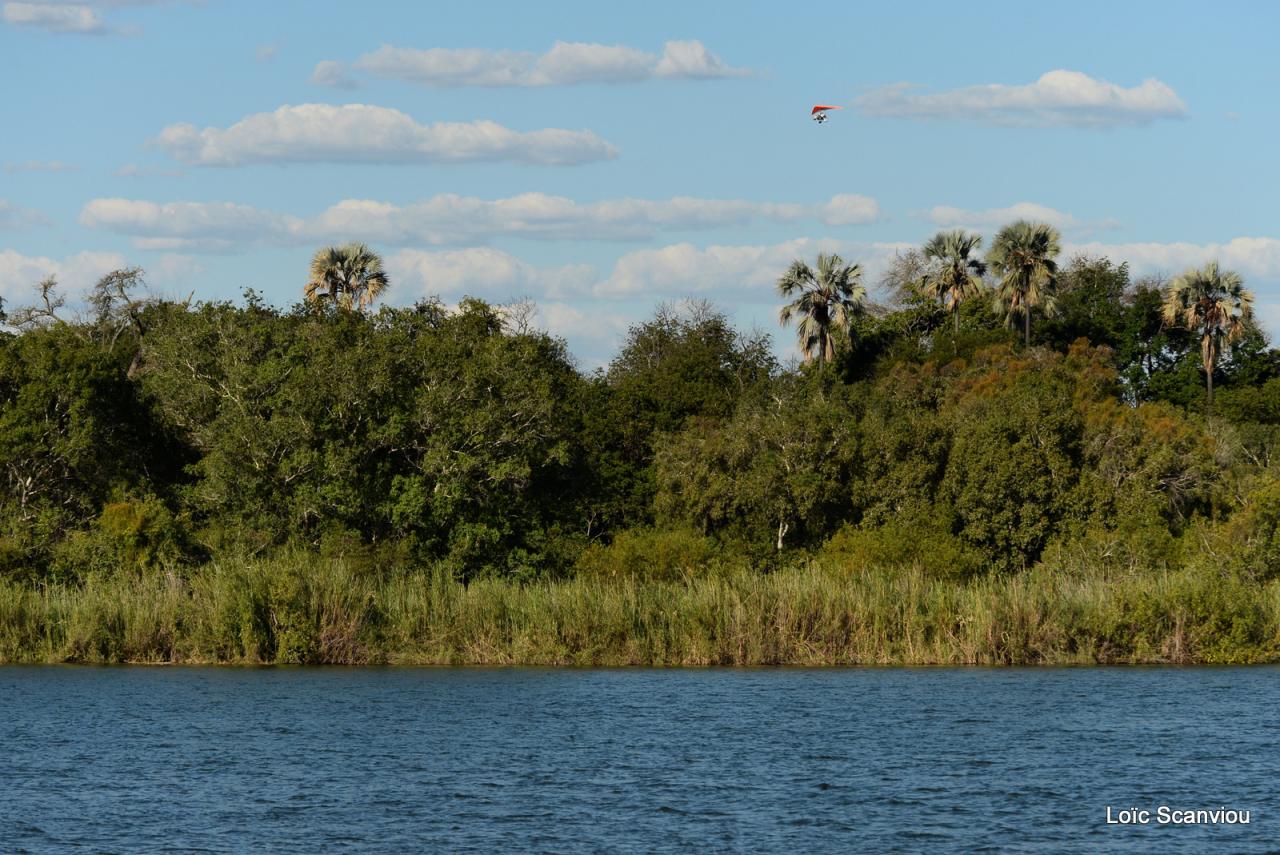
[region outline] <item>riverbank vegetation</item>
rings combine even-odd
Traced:
[[[784,320],[794,324],[803,360],[779,365],[767,335],[740,333],[711,305],[664,307],[632,329],[606,369],[581,371],[560,341],[526,326],[519,312],[473,300],[373,310],[371,303],[389,284],[377,256],[358,244],[318,251],[304,303],[281,311],[249,292],[241,303],[180,303],[148,297],[136,269],[105,276],[77,320],[68,316],[54,282],[43,283],[36,305],[10,310],[0,352],[0,661],[576,664],[789,664],[1195,662],[1280,661],[1280,359],[1251,318],[1251,298],[1237,275],[1209,264],[1171,280],[1132,280],[1125,264],[1099,258],[1060,259],[1052,228],[1025,222],[1001,231],[984,261],[976,235],[944,234],[899,259],[871,290],[857,265],[829,255],[779,271]]]

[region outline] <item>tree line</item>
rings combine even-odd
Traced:
[[[182,303],[149,297],[140,270],[117,271],[98,282],[82,318],[70,318],[54,281],[41,283],[39,303],[11,311],[0,339],[0,575],[35,585],[125,573],[196,574],[210,560],[290,549],[358,557],[376,574],[429,565],[460,579],[687,574],[732,554],[763,572],[804,554],[839,554],[849,565],[912,566],[948,578],[1018,572],[1065,550],[1094,550],[1092,560],[1155,568],[1183,562],[1190,549],[1222,548],[1237,571],[1265,578],[1279,557],[1280,487],[1272,462],[1280,425],[1280,360],[1254,322],[1241,278],[1212,264],[1163,280],[1132,280],[1125,264],[1082,256],[1060,264],[1060,238],[1048,225],[1022,222],[1000,230],[984,259],[979,236],[947,231],[896,259],[885,277],[887,300],[871,302],[860,266],[828,254],[780,272],[781,322],[794,324],[803,362],[779,365],[767,335],[741,333],[712,305],[664,306],[631,329],[608,367],[584,373],[559,340],[517,322],[510,312],[478,300],[373,308],[389,281],[377,254],[358,244],[322,248],[314,258],[302,303],[277,310],[249,291],[242,302]]]

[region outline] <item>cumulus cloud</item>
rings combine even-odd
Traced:
[[[253,114],[227,128],[198,128],[191,124],[174,124],[163,129],[154,141],[181,162],[201,166],[235,166],[254,163],[456,163],[476,161],[509,161],[548,165],[573,165],[614,158],[617,149],[591,132],[554,129],[519,132],[487,120],[464,123],[420,124],[403,112],[389,108],[360,104],[304,104],[282,106],[273,112]]]
[[[586,306],[562,302],[536,303],[530,320],[533,326],[570,342],[572,352],[586,369],[603,368],[635,319],[598,305]]]
[[[759,302],[774,300],[773,288],[779,275],[795,258],[812,259],[820,252],[834,252],[863,265],[863,283],[870,286],[896,253],[912,246],[904,243],[856,242],[804,237],[769,245],[715,245],[699,248],[688,242],[628,253],[619,258],[609,277],[592,288],[596,296],[621,297],[640,295],[662,295],[681,296],[719,293],[741,302]]]
[[[604,364],[629,326],[652,310],[655,301],[703,298],[736,308],[739,321],[767,319],[771,327],[780,301],[774,290],[777,277],[795,258],[813,259],[819,251],[836,252],[862,264],[867,285],[875,282],[897,253],[911,246],[903,243],[851,242],[803,237],[774,244],[697,247],[684,243],[624,254],[605,277],[590,265],[537,266],[504,251],[488,248],[436,251],[406,249],[387,256],[387,269],[392,278],[391,299],[401,303],[436,296],[451,304],[465,295],[481,297],[499,305],[534,300],[531,317],[526,309],[516,312],[535,326],[568,340],[572,349],[590,368]]]
[[[207,203],[175,202],[162,204],[118,198],[99,198],[86,203],[78,220],[84,225],[129,234],[135,237],[135,245],[144,249],[202,249],[208,251],[228,250],[250,243],[286,240],[301,231],[301,221],[294,218],[262,211],[250,206],[221,202]]]
[[[1210,260],[1217,260],[1225,267],[1239,272],[1248,278],[1274,281],[1280,278],[1280,239],[1268,237],[1238,237],[1222,243],[1152,242],[1113,243],[1091,242],[1064,245],[1065,255],[1080,254],[1108,257],[1116,262],[1128,262],[1132,271],[1138,274],[1156,274],[1175,275],[1189,267],[1201,265]]]
[[[669,41],[665,44],[663,53],[654,69],[655,76],[666,78],[707,79],[716,78],[748,76],[751,72],[746,69],[730,67],[697,40]]]
[[[402,250],[389,256],[385,261],[395,295],[400,299],[436,296],[457,298],[466,295],[502,302],[519,296],[536,295],[555,298],[583,292],[595,277],[595,270],[587,265],[570,265],[555,267],[535,267],[506,252],[490,248],[474,247],[468,249],[436,251]]]
[[[98,9],[128,6],[161,5],[169,0],[82,0],[78,2],[63,0],[16,0],[16,2],[5,2],[0,10],[0,18],[14,26],[54,33],[98,35],[110,34],[127,35],[136,34],[138,28],[130,26],[113,26],[99,15]]]
[[[1155,78],[1148,78],[1138,85],[1128,88],[1075,71],[1055,70],[1042,75],[1035,83],[1022,85],[988,84],[934,93],[924,93],[912,84],[896,84],[876,89],[855,99],[854,106],[866,115],[923,119],[961,119],[1001,125],[1066,125],[1090,127],[1142,124],[1161,118],[1181,118],[1187,114],[1186,106],[1171,87]]]
[[[826,224],[833,226],[864,224],[874,222],[881,218],[881,212],[877,201],[870,197],[854,194],[838,194],[821,207],[819,219]]]
[[[127,266],[125,258],[116,252],[81,252],[60,260],[39,256],[26,256],[12,249],[0,250],[0,295],[10,307],[34,302],[38,296],[37,284],[48,276],[55,276],[66,293],[74,296],[86,292],[99,278],[107,273]]]
[[[1069,214],[1044,205],[1030,202],[1019,202],[1007,207],[978,210],[972,210],[938,204],[923,215],[928,221],[943,227],[960,227],[981,230],[994,230],[1017,220],[1029,220],[1047,223],[1065,232],[1085,233],[1103,229],[1117,228],[1119,224],[1114,220],[1086,221]]]
[[[176,286],[182,284],[204,272],[206,268],[199,260],[189,255],[173,253],[166,253],[146,266],[147,278],[150,284],[157,286]]]
[[[39,29],[55,33],[104,34],[112,31],[90,5],[69,5],[23,2],[6,2],[3,7],[2,15],[5,22],[15,26]]]
[[[507,252],[484,247],[436,251],[405,249],[387,256],[387,265],[402,299],[436,296],[455,298],[468,294],[502,302],[522,297],[561,299],[575,295],[581,298],[680,297],[707,295],[731,296],[739,302],[774,302],[774,287],[778,276],[796,258],[812,259],[818,252],[836,252],[863,265],[865,283],[870,285],[896,254],[912,245],[903,243],[857,242],[803,237],[773,244],[696,246],[687,242],[626,253],[617,259],[610,273],[602,278],[593,266],[579,264],[544,267],[535,266]]]
[[[545,240],[644,240],[664,232],[740,227],[755,222],[791,222],[812,220],[836,227],[875,221],[880,213],[875,199],[851,194],[838,195],[825,203],[815,205],[676,197],[667,200],[619,199],[587,203],[539,192],[494,200],[443,194],[404,206],[373,200],[344,200],[308,219],[226,202],[157,202],[119,198],[92,199],[81,209],[81,224],[130,236],[140,248],[228,250],[247,243],[292,244],[331,239],[356,239],[393,245],[424,244],[440,246],[484,243],[501,236]]]
[[[349,87],[354,81],[353,72],[435,87],[502,86],[536,87],[588,83],[624,83],[655,79],[712,79],[747,75],[750,71],[731,67],[697,40],[667,42],[660,56],[628,46],[558,41],[544,54],[505,50],[436,48],[416,49],[383,45],[350,65],[332,60],[321,61],[312,73],[313,84]]]
[[[358,88],[358,81],[352,76],[348,67],[343,63],[335,61],[325,60],[317,63],[310,77],[310,82],[314,85],[345,89]]]

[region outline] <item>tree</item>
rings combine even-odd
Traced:
[[[820,366],[830,363],[835,357],[837,334],[842,333],[847,338],[851,335],[853,318],[865,310],[867,292],[861,281],[862,270],[859,264],[846,265],[840,255],[819,253],[816,271],[802,260],[797,259],[777,282],[779,295],[793,300],[780,310],[780,322],[785,325],[798,315],[797,340],[807,363],[816,357]]]
[[[742,397],[756,393],[777,367],[767,335],[755,333],[744,335],[735,331],[727,316],[709,304],[697,301],[679,306],[661,305],[652,318],[631,327],[617,356],[588,388],[588,398],[582,409],[585,422],[584,442],[589,450],[593,482],[601,499],[592,531],[602,531],[649,522],[652,514],[654,441],[662,434],[679,431],[692,419],[722,420],[730,418]]]
[[[1198,269],[1190,268],[1170,283],[1163,305],[1163,318],[1170,326],[1180,326],[1200,336],[1202,364],[1206,379],[1206,406],[1211,409],[1213,401],[1213,373],[1222,354],[1223,346],[1239,340],[1245,333],[1252,318],[1253,295],[1243,287],[1243,279],[1237,272],[1221,270],[1215,260]]]
[[[849,490],[858,450],[854,389],[826,374],[803,377],[788,375],[772,382],[769,396],[744,399],[732,417],[724,422],[694,421],[681,432],[664,436],[658,450],[656,462],[657,493],[655,504],[659,520],[699,529],[705,534],[727,534],[745,544],[779,553],[789,544],[816,544],[833,531],[852,503]]]
[[[1104,345],[1118,352],[1131,343],[1125,340],[1124,332],[1129,310],[1127,299],[1131,285],[1127,264],[1114,265],[1108,258],[1077,255],[1059,269],[1055,290],[1055,316],[1040,325],[1037,339],[1064,353],[1076,339],[1084,338],[1096,345]]]
[[[363,243],[346,243],[341,245],[324,247],[316,252],[311,263],[310,278],[303,293],[309,302],[328,300],[345,309],[368,307],[390,284],[380,256]]]
[[[925,295],[940,301],[947,310],[953,312],[955,331],[959,332],[960,318],[959,309],[962,301],[980,295],[984,284],[982,278],[986,271],[986,263],[973,255],[981,243],[981,235],[967,233],[962,230],[937,233],[923,248],[923,255],[930,263],[930,267],[920,280],[920,288]]]
[[[1020,220],[1001,229],[997,234],[986,260],[993,271],[1001,277],[995,300],[996,310],[1006,313],[1006,322],[1011,325],[1019,315],[1024,322],[1025,345],[1030,347],[1031,311],[1038,306],[1047,314],[1054,310],[1053,292],[1057,270],[1055,258],[1061,251],[1061,240],[1059,232],[1048,224]]]
[[[921,279],[928,270],[928,262],[921,249],[912,247],[894,253],[878,283],[879,293],[891,309],[914,304],[920,297],[919,284]]]

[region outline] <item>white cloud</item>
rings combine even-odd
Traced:
[[[600,44],[556,42],[552,49],[538,57],[530,73],[521,81],[521,85],[540,86],[585,83],[619,83],[643,80],[650,75],[655,65],[655,59],[652,55],[636,49],[620,45],[609,46]]]
[[[146,270],[147,279],[152,284],[158,286],[174,286],[182,284],[204,272],[206,268],[199,260],[189,255],[170,253],[165,253],[155,261],[147,265]]]
[[[61,260],[40,256],[26,256],[12,249],[0,250],[0,297],[3,297],[9,309],[19,305],[35,302],[38,296],[37,284],[48,276],[55,276],[66,294],[73,296],[85,293],[102,275],[127,266],[125,258],[118,253],[104,252],[81,252]]]
[[[435,87],[481,86],[486,87],[513,86],[531,87],[593,83],[624,83],[655,79],[704,79],[743,76],[751,72],[731,67],[697,40],[666,42],[661,56],[627,46],[558,41],[544,54],[505,50],[436,48],[414,49],[384,45],[356,60],[351,66],[329,59],[318,64],[312,75],[312,83],[334,86],[350,86],[352,69],[385,79],[393,79]]]
[[[77,171],[79,167],[56,160],[46,161],[29,160],[21,163],[5,163],[4,171],[11,174],[16,173],[39,172],[59,173]]]
[[[61,5],[25,2],[6,2],[2,14],[5,22],[17,26],[34,28],[56,33],[104,34],[111,30],[89,5]]]
[[[818,205],[677,197],[666,200],[619,199],[585,203],[540,193],[528,193],[495,201],[445,194],[404,206],[372,200],[343,200],[311,218],[301,218],[229,203],[154,202],[116,198],[93,199],[83,207],[80,223],[131,236],[142,248],[200,248],[219,251],[247,242],[289,244],[331,239],[357,239],[386,244],[461,245],[483,243],[502,236],[549,240],[642,240],[664,232],[737,227],[760,221],[785,222],[816,220],[835,227],[874,221],[879,215],[878,203],[868,197],[844,194]]]
[[[4,199],[0,199],[0,230],[17,230],[39,225],[49,225],[49,220],[43,214],[35,210],[15,205]]]
[[[960,227],[984,231],[994,231],[1017,220],[1027,220],[1046,223],[1066,233],[1074,235],[1078,238],[1100,231],[1120,228],[1120,223],[1113,219],[1095,220],[1083,220],[1072,215],[1041,204],[1029,202],[1019,202],[1007,207],[981,210],[971,210],[939,204],[923,214],[924,218],[937,225],[949,228]]]
[[[604,280],[591,265],[534,266],[502,250],[480,247],[445,251],[400,250],[386,259],[396,293],[406,300],[426,296],[458,297],[467,294],[503,302],[522,297],[561,299],[571,296],[606,298],[654,298],[696,296],[717,293],[743,303],[773,302],[773,284],[796,257],[811,260],[820,252],[835,252],[864,267],[864,283],[870,286],[895,253],[910,245],[899,243],[861,243],[803,237],[775,244],[757,245],[712,245],[699,248],[687,242],[622,254]]]
[[[798,238],[773,245],[715,245],[699,248],[687,243],[628,253],[618,260],[610,276],[593,289],[598,296],[621,297],[641,295],[665,295],[680,296],[719,293],[744,303],[772,301],[774,283],[796,257],[811,261],[820,252],[835,252],[850,262],[860,263],[863,268],[863,283],[870,287],[895,253],[911,246],[899,243],[862,243],[825,239]]]
[[[549,129],[520,133],[488,120],[465,123],[437,123],[424,126],[396,109],[360,104],[341,105],[303,104],[251,115],[227,128],[199,128],[190,124],[174,124],[163,129],[155,141],[179,161],[199,166],[234,166],[252,163],[456,163],[474,161],[510,161],[549,165],[572,165],[613,158],[617,149],[591,132]]]
[[[531,320],[534,326],[554,336],[565,339],[570,343],[571,352],[587,370],[604,367],[635,319],[624,314],[595,305],[570,304],[562,302],[536,303]]]
[[[1257,321],[1273,342],[1276,334],[1280,329],[1280,303],[1274,302],[1254,302],[1254,314]]]
[[[820,219],[826,224],[831,226],[865,224],[880,220],[881,214],[877,201],[873,198],[855,194],[841,194],[835,196],[822,207]]]
[[[1280,280],[1280,239],[1265,237],[1238,237],[1224,243],[1195,244],[1183,242],[1161,243],[1156,242],[1111,244],[1098,242],[1069,244],[1063,247],[1066,255],[1081,254],[1106,257],[1117,263],[1128,262],[1132,271],[1137,274],[1154,274],[1177,275],[1187,268],[1217,259],[1223,267],[1235,270],[1247,277],[1265,280]]]
[[[279,43],[266,43],[256,46],[254,53],[254,58],[257,63],[265,63],[270,61],[275,58],[279,51]]]
[[[162,204],[117,198],[102,198],[89,201],[81,211],[79,221],[84,225],[134,235],[137,247],[147,249],[202,249],[210,251],[222,251],[261,241],[288,240],[302,225],[297,219],[258,210],[250,206],[222,203],[175,202]]]
[[[1014,221],[1023,219],[1047,223],[1059,229],[1069,229],[1079,227],[1082,223],[1074,216],[1037,203],[1020,202],[1008,207],[982,210],[971,210],[943,205],[934,206],[925,216],[929,221],[943,227],[963,227],[979,229],[995,229]]]
[[[626,316],[615,312],[593,312],[590,316],[577,306],[561,302],[551,302],[544,304],[537,304],[534,316],[535,323],[541,328],[554,335],[562,337],[577,336],[594,331],[602,341],[611,341],[626,330],[631,323]]]
[[[535,301],[532,324],[569,341],[571,350],[589,369],[605,364],[628,327],[662,301],[707,297],[734,308],[739,321],[756,320],[771,329],[780,302],[775,292],[775,281],[796,257],[812,261],[819,251],[834,252],[863,265],[863,280],[870,288],[896,253],[910,246],[902,243],[864,243],[800,238],[775,244],[695,247],[684,243],[622,255],[606,279],[589,265],[536,266],[505,252],[488,248],[439,251],[404,250],[387,257],[387,267],[392,280],[392,299],[402,303],[437,295],[449,305],[465,295],[480,297],[498,305],[529,299]]]
[[[989,84],[935,93],[922,93],[912,84],[895,84],[874,90],[855,99],[854,105],[866,115],[928,119],[962,119],[1002,125],[1070,125],[1088,127],[1141,124],[1162,118],[1180,118],[1187,114],[1186,106],[1172,88],[1155,78],[1148,78],[1139,85],[1127,88],[1074,71],[1054,70],[1044,74],[1035,83],[1023,85]]]
[[[669,41],[665,44],[663,54],[654,69],[655,76],[666,78],[708,79],[715,78],[749,76],[750,70],[730,67],[697,40]]]
[[[347,65],[337,61],[325,60],[317,63],[310,77],[310,82],[314,85],[345,89],[358,88],[358,81],[350,75],[350,71]]]
[[[595,276],[595,270],[586,264],[544,268],[535,267],[505,252],[491,248],[475,247],[466,249],[440,251],[402,250],[389,256],[386,262],[394,293],[403,300],[434,296],[449,297],[473,296],[501,302],[517,297],[538,295],[556,298],[585,291]]]

